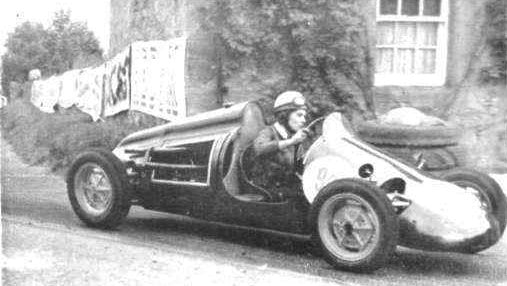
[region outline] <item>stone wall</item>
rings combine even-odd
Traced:
[[[184,31],[184,4],[183,0],[111,0],[111,9],[110,26],[111,30],[109,55],[113,56],[133,41],[158,40],[162,40],[167,39],[181,35]]]

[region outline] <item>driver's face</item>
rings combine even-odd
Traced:
[[[307,113],[305,109],[300,109],[290,113],[288,120],[288,124],[291,129],[295,132],[305,127],[306,123],[306,117]]]

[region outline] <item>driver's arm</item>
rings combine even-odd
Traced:
[[[260,156],[272,153],[278,151],[278,146],[279,142],[275,137],[270,128],[266,128],[262,130],[254,141],[253,146],[256,156]]]
[[[258,156],[274,153],[278,151],[300,143],[306,139],[307,135],[307,130],[301,130],[296,133],[292,137],[285,140],[277,140],[274,135],[272,130],[268,128],[261,130],[258,136],[255,140],[253,145],[255,153]]]

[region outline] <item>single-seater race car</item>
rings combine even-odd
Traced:
[[[67,174],[68,195],[74,211],[83,222],[92,227],[113,228],[123,221],[132,205],[139,205],[147,209],[191,216],[199,219],[304,236],[320,247],[324,258],[336,268],[354,271],[372,271],[384,265],[398,245],[424,250],[475,253],[494,245],[503,234],[506,224],[506,198],[498,184],[489,176],[472,170],[460,169],[451,170],[437,178],[386,154],[363,142],[354,135],[347,120],[339,113],[332,113],[309,124],[315,135],[302,160],[303,167],[300,175],[304,196],[285,198],[274,197],[271,192],[253,183],[249,170],[252,163],[252,142],[266,125],[262,110],[257,103],[249,102],[209,112],[134,133],[124,138],[112,152],[98,149],[87,151],[76,158]]]

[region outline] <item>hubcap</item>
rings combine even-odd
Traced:
[[[110,181],[104,170],[98,165],[94,163],[86,163],[81,166],[76,173],[74,180],[74,187],[77,201],[83,210],[92,215],[100,215],[106,211],[110,205],[112,200],[112,195],[113,193]]]
[[[346,193],[336,195],[328,199],[323,205],[319,214],[318,226],[322,241],[328,250],[341,259],[351,261],[357,261],[365,258],[373,251],[379,240],[379,218],[369,203],[359,196],[352,194]]]

